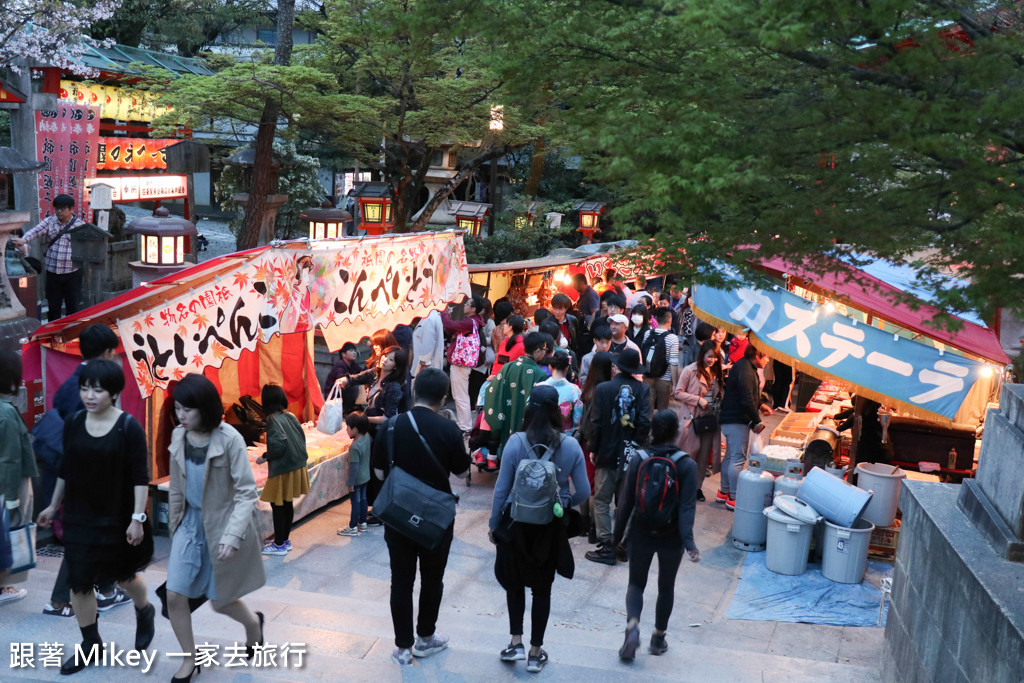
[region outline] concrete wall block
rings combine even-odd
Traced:
[[[1024,433],[1002,414],[990,411],[986,422],[979,460],[977,483],[1015,535],[1020,539],[1024,534],[1024,452]]]
[[[1012,423],[1018,426],[1024,432],[1024,385],[1016,384],[1005,384],[1001,395],[999,411],[1002,414]]]
[[[890,596],[890,603],[889,614],[891,615],[894,609],[901,613],[905,611],[908,604],[908,596],[910,589],[908,575],[898,559],[894,567],[892,590]]]
[[[975,619],[970,618],[961,623],[960,645],[956,657],[959,665],[965,673],[968,680],[977,682],[992,681],[994,673],[993,667],[998,655],[992,651],[992,645],[995,641],[985,637],[982,630]]]
[[[938,671],[940,655],[946,651],[941,634],[934,621],[925,623],[922,629],[920,621],[917,632],[913,634],[915,643],[920,654],[923,667],[927,671],[933,672]]]
[[[948,648],[942,648],[939,652],[938,661],[934,673],[934,683],[956,683],[962,676],[962,672],[954,656]]]

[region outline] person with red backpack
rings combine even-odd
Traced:
[[[700,554],[693,537],[697,484],[697,467],[692,458],[675,446],[679,426],[678,417],[674,410],[664,410],[655,414],[651,422],[652,445],[646,451],[646,456],[634,460],[628,468],[615,524],[614,541],[617,547],[629,530],[629,576],[626,598],[627,624],[624,641],[618,656],[624,661],[633,661],[640,643],[639,620],[643,606],[643,595],[654,555],[658,556],[658,592],[655,617],[655,628],[650,640],[649,653],[662,655],[668,648],[665,636],[674,601],[674,583],[685,549],[693,563],[700,561]]]

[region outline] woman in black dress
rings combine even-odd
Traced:
[[[50,505],[39,514],[39,524],[48,528],[63,501],[62,524],[72,603],[83,638],[82,652],[86,655],[80,661],[77,649],[61,668],[61,674],[75,673],[99,658],[88,658],[92,647],[103,647],[97,624],[97,608],[94,585],[115,580],[134,601],[137,619],[135,649],[145,650],[154,637],[154,607],[148,602],[146,584],[136,575],[150,563],[153,551],[152,531],[145,513],[149,481],[145,432],[136,419],[114,405],[125,384],[125,377],[119,364],[112,361],[92,360],[82,369],[79,379],[80,395],[85,408],[68,419],[64,426],[64,455]]]

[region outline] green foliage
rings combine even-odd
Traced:
[[[954,312],[971,306],[989,314],[996,305],[1022,306],[1024,299],[1024,242],[1020,225],[1020,165],[1024,157],[1024,97],[1019,18],[1015,6],[888,1],[881,3],[794,3],[783,0],[635,0],[479,0],[475,15],[501,53],[501,75],[512,97],[536,90],[538,73],[564,111],[554,127],[594,182],[616,189],[622,199],[611,211],[617,230],[658,235],[658,243],[698,280],[721,283],[722,268],[708,267],[712,260],[729,262],[746,272],[753,253],[783,256],[825,270],[823,256],[855,253],[919,264],[920,284],[936,292],[942,307]],[[953,271],[972,282],[966,289],[943,289],[935,276]]]
[[[320,206],[325,197],[324,189],[318,178],[319,160],[313,157],[297,153],[293,144],[275,143],[274,151],[288,166],[281,169],[277,192],[289,195],[289,199],[278,211],[275,224],[275,236],[279,239],[301,238],[308,235],[308,224],[299,218],[300,214],[307,209]],[[234,202],[231,195],[241,191],[245,168],[225,165],[224,170],[215,185],[215,192],[223,210],[236,213],[236,217],[229,222],[229,227],[238,239],[244,218],[244,210]]]
[[[421,227],[407,221],[417,209],[427,167],[445,143],[453,143],[467,174],[495,157],[526,144],[540,135],[540,110],[533,96],[516,100],[504,97],[502,78],[497,74],[490,44],[480,40],[467,23],[466,3],[440,0],[330,0],[317,12],[305,13],[300,20],[303,27],[319,32],[317,43],[295,49],[290,66],[271,66],[266,53],[253,55],[253,60],[225,68],[213,77],[185,77],[161,86],[166,102],[175,108],[157,132],[166,132],[171,121],[205,130],[214,118],[249,125],[257,123],[267,98],[272,98],[279,107],[284,136],[323,148],[326,153],[354,158],[362,168],[377,170],[389,184],[395,204],[396,230]],[[491,105],[504,105],[504,131],[489,131]]]
[[[573,226],[564,225],[560,228],[549,229],[542,216],[535,219],[534,224],[516,229],[512,214],[503,214],[496,219],[495,234],[485,238],[464,237],[468,262],[473,264],[498,263],[543,257],[554,249],[579,245],[579,240]]]
[[[91,30],[94,38],[111,38],[123,45],[162,48],[172,44],[181,56],[193,57],[225,35],[242,27],[263,27],[271,25],[270,14],[274,6],[265,0],[123,0],[120,7],[111,19],[95,24]]]
[[[0,146],[11,146],[10,112],[6,110],[0,110]]]

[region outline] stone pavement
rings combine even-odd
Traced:
[[[345,500],[300,523],[291,535],[295,550],[285,557],[265,557],[268,585],[245,599],[249,605],[266,613],[266,642],[277,645],[304,643],[306,652],[302,668],[217,668],[204,671],[199,680],[243,683],[269,681],[450,681],[529,680],[524,664],[506,665],[496,655],[509,641],[504,594],[492,575],[493,551],[485,535],[493,488],[493,475],[474,473],[471,487],[453,479],[453,488],[462,496],[448,569],[438,631],[451,637],[450,649],[404,669],[390,662],[393,640],[388,602],[389,574],[387,551],[380,526],[354,539],[335,535],[348,522],[349,506]],[[878,681],[884,629],[733,620],[724,616],[736,587],[744,555],[727,541],[732,514],[716,503],[698,503],[696,533],[703,560],[697,565],[684,559],[677,581],[675,607],[668,632],[669,652],[659,658],[645,653],[652,626],[656,579],[651,574],[641,626],[642,646],[633,665],[618,662],[617,651],[622,642],[627,565],[611,567],[583,560],[586,539],[572,540],[577,561],[574,580],[556,579],[545,646],[551,661],[537,677],[552,681],[674,680],[707,683],[783,682],[850,683]],[[42,615],[60,560],[43,557],[25,585],[31,593],[23,600],[0,608],[0,641],[78,643],[75,620]],[[74,676],[77,683],[170,679],[179,664],[165,653],[179,651],[168,621],[159,617],[153,649],[160,654],[148,676],[128,667],[92,667]],[[193,615],[197,641],[227,646],[242,637],[239,625],[203,606]],[[134,632],[134,611],[125,605],[100,618],[103,640],[131,644]],[[5,652],[0,681],[58,680],[57,668],[10,668],[10,652]],[[159,536],[155,563],[143,574],[151,590],[164,581],[169,541]],[[704,494],[713,499],[718,476],[705,481]]]

